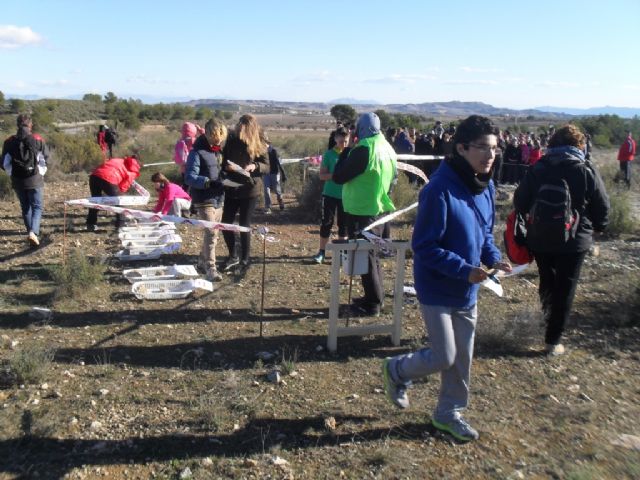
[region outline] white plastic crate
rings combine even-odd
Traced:
[[[136,239],[121,239],[123,247],[131,249],[151,249],[155,247],[161,247],[173,244],[182,244],[182,238],[177,234],[168,233],[158,237],[152,237]]]
[[[153,280],[166,280],[182,278],[198,277],[198,273],[195,267],[191,265],[174,265],[170,266],[153,267],[134,269],[128,269],[123,271],[123,275],[128,281],[132,283],[140,281]]]
[[[154,260],[160,258],[164,251],[160,248],[156,248],[152,250],[145,251],[125,249],[118,251],[115,255],[116,258],[121,261],[131,261]]]
[[[163,229],[165,228],[157,229],[148,229],[145,228],[128,231],[119,231],[118,238],[123,241],[126,240],[143,240],[149,238],[158,238],[164,235],[175,233],[175,228],[169,229]]]
[[[154,300],[177,299],[184,298],[191,294],[197,287],[209,291],[213,291],[213,284],[208,281],[200,279],[194,280],[172,280],[142,281],[133,283],[131,291],[138,299]]]

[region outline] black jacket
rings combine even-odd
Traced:
[[[590,162],[586,161],[579,150],[571,147],[560,147],[552,149],[533,166],[529,169],[517,188],[514,195],[514,206],[516,211],[524,215],[528,214],[534,202],[539,188],[547,178],[561,178],[566,181],[570,191],[572,208],[579,212],[580,218],[575,237],[567,242],[562,250],[548,253],[576,253],[588,250],[591,244],[593,231],[602,232],[608,224],[609,200],[603,182],[598,172]]]
[[[4,169],[3,166],[5,155],[7,154],[12,155],[21,139],[25,138],[32,144],[37,152],[42,153],[45,159],[45,163],[50,167],[50,152],[48,147],[44,140],[40,135],[33,133],[26,127],[20,127],[16,135],[11,136],[5,140],[0,157],[0,168]],[[19,178],[12,175],[11,179],[13,188],[26,189],[34,189],[44,187],[44,178],[36,168],[33,175],[25,178]]]
[[[262,193],[262,183],[260,179],[261,176],[269,173],[270,167],[266,155],[253,159],[249,156],[246,143],[233,134],[228,137],[223,150],[223,162],[222,167],[228,179],[242,185],[240,187],[232,188],[225,188],[225,195],[229,198],[252,198],[256,197]],[[227,161],[231,161],[243,168],[253,162],[256,166],[255,170],[247,177],[242,174],[226,171]]]

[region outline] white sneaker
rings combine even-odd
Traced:
[[[29,232],[28,236],[28,240],[32,247],[38,247],[40,244],[38,237],[34,232]]]
[[[546,344],[545,349],[546,354],[550,356],[559,356],[564,354],[565,352],[565,347],[561,344]]]

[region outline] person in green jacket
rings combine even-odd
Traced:
[[[360,236],[362,231],[380,216],[395,210],[395,206],[389,196],[389,191],[397,169],[397,155],[380,130],[380,118],[374,113],[370,112],[360,115],[356,127],[357,143],[348,153],[343,155],[335,168],[332,180],[339,185],[343,185],[342,198],[344,210],[347,215],[347,229],[350,240]],[[354,314],[379,315],[383,303],[384,295],[382,273],[375,251],[371,250],[369,257],[369,272],[361,276],[365,297],[355,301],[352,310]]]

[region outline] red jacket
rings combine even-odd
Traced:
[[[630,135],[629,135],[622,145],[620,147],[618,155],[618,161],[632,161],[636,152],[636,143]]]
[[[105,133],[106,132],[102,131],[97,133],[97,141],[103,153],[107,151],[107,145],[105,137]]]
[[[98,177],[113,185],[117,185],[122,193],[127,192],[136,178],[140,175],[140,165],[134,157],[126,157],[123,159],[117,158],[113,158],[103,163],[94,170],[91,175]]]

